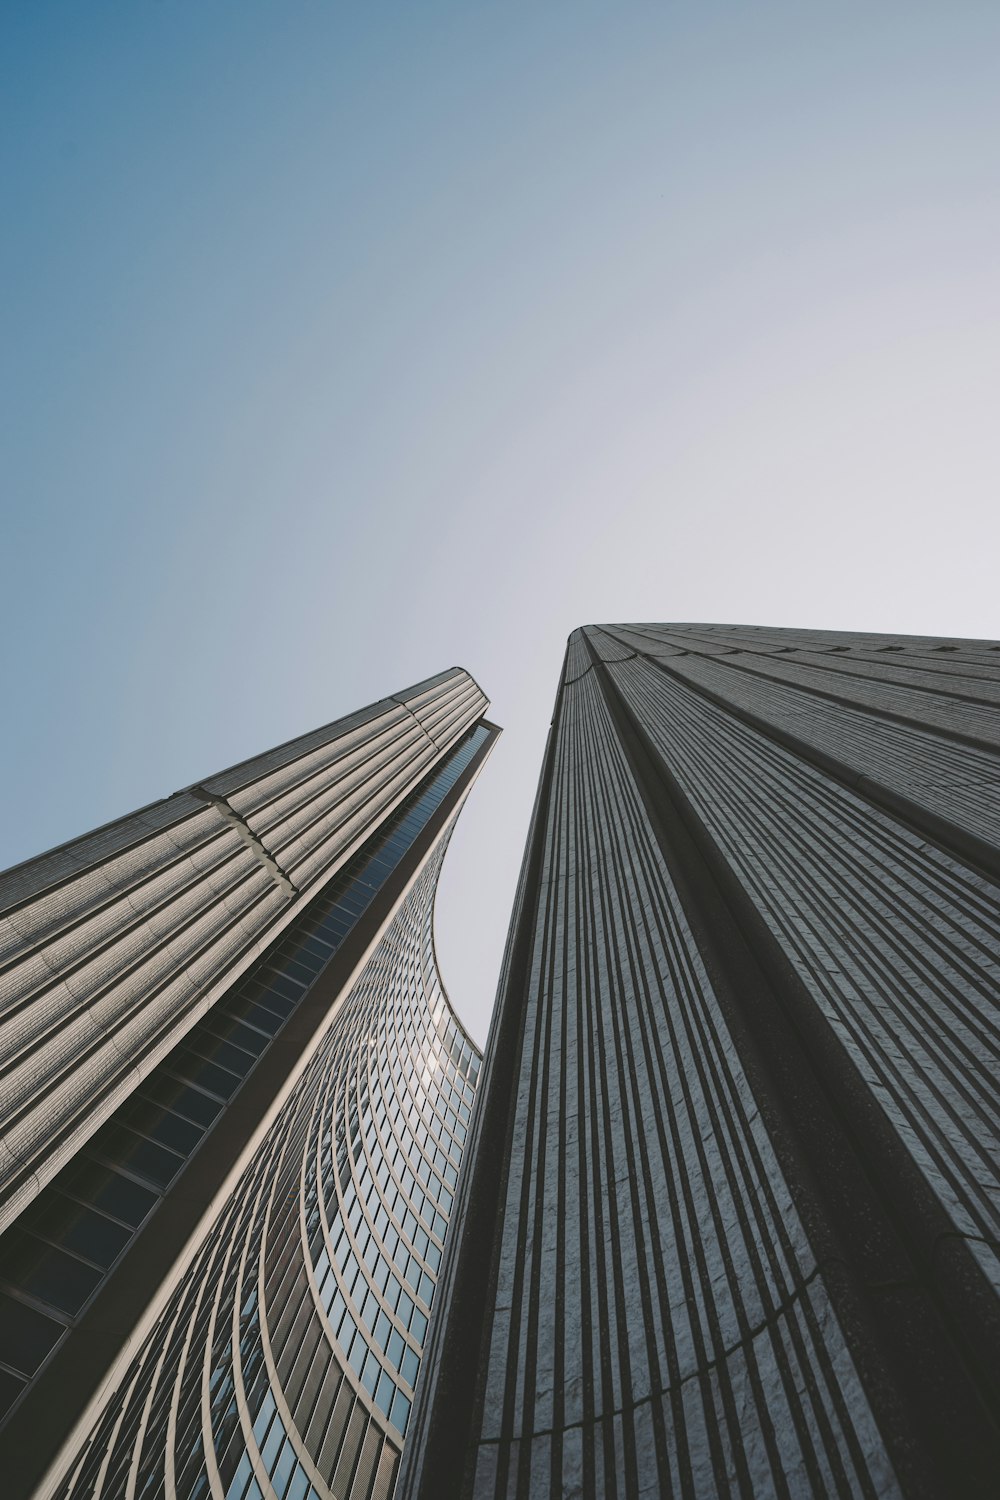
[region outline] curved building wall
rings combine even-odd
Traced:
[[[245,762],[0,875],[0,1231],[13,1222],[44,1186],[271,944],[483,714],[488,700],[466,671],[454,668]]]
[[[407,1425],[481,1057],[453,1015],[436,967],[432,929],[434,893],[453,816],[216,1222],[187,1274],[111,1398],[59,1492],[61,1500],[225,1497],[229,1500],[384,1500],[392,1491]]]

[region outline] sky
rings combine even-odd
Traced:
[[[816,4],[548,0],[348,5],[300,0],[133,0],[119,4],[7,0],[0,13],[0,234],[3,778],[0,866],[15,862],[456,663],[476,675],[505,733],[474,789],[445,862],[435,930],[450,998],[476,1038],[483,1041],[566,636],[585,621],[682,620],[997,637],[1000,539],[1000,10],[996,2]]]

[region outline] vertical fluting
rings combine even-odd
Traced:
[[[134,1496],[387,1500],[407,1427],[481,1058],[448,1003],[437,968],[431,927],[437,876],[454,820],[499,731],[481,718],[487,700],[467,673],[457,669],[251,761],[4,876],[4,974],[14,1000],[0,1017],[0,1073],[8,1060],[7,1210],[19,1214],[0,1236],[0,1468],[11,1500]],[[223,868],[277,891],[281,910],[247,916]],[[30,1139],[29,1197],[14,1187],[18,1150]],[[87,1059],[99,1056],[108,1087],[94,1087]],[[192,949],[191,924],[213,941]]]
[[[19,1214],[43,1186],[296,915],[425,774],[483,714],[488,701],[468,673],[456,668],[253,759],[0,875],[0,1231]]]
[[[480,1057],[454,1016],[438,975],[432,937],[433,899],[448,834],[444,835],[352,990],[155,1329],[134,1358],[60,1494],[78,1500],[109,1500],[158,1493],[172,1500],[211,1494],[241,1500],[278,1493],[302,1500],[383,1500],[391,1494],[416,1382]]]
[[[997,865],[999,660],[991,644],[682,626],[589,627],[571,637],[457,1214],[462,1233],[449,1258],[402,1496],[623,1496],[990,1495],[996,1478],[997,1013],[1000,892],[990,876]],[[440,1466],[458,1364],[476,1393],[454,1409],[455,1458]],[[469,1325],[468,1288],[478,1280],[484,1312]],[[491,1249],[487,1272],[469,1264],[467,1245]]]

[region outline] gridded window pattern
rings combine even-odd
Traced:
[[[456,1171],[481,1059],[453,1016],[436,970],[431,927],[433,898],[450,824],[210,1233],[201,1251],[118,1387],[59,1494],[60,1500],[197,1500],[209,1496],[240,1500],[384,1500],[392,1493],[451,1203],[450,1175]]]
[[[15,1416],[12,1408],[96,1293],[129,1244],[282,1026],[490,733],[478,725],[406,800],[287,931],[279,941],[184,1038],[0,1239],[0,1412]]]
[[[312,1274],[326,1322],[364,1388],[401,1436],[405,1433],[443,1246],[479,1065],[479,1056],[449,1012],[434,962],[431,907],[426,908],[401,961],[388,953],[374,963],[355,994],[351,1049],[345,1048],[314,1120],[306,1166],[304,1201]],[[427,1005],[414,1004],[416,994],[426,997]]]

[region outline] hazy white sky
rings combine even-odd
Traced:
[[[989,3],[685,4],[532,0],[529,4],[139,3],[75,5],[26,0],[2,7],[3,347],[5,813],[0,863],[13,862],[457,661],[477,676],[506,732],[479,782],[450,851],[439,904],[438,951],[455,1006],[482,1040],[566,634],[585,620],[671,619],[996,635],[1000,499],[1000,5]]]

